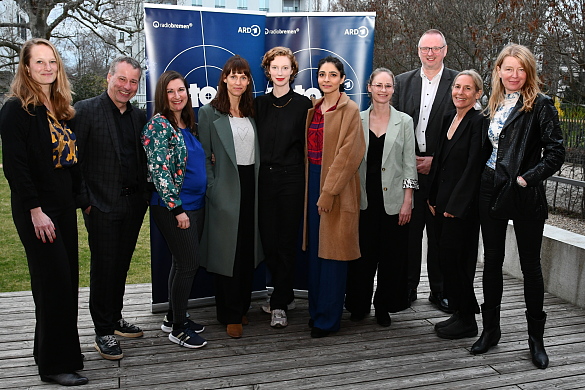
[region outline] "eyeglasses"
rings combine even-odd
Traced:
[[[443,46],[425,47],[419,47],[419,50],[424,54],[428,53],[430,49],[434,53],[439,53],[446,45]]]
[[[376,84],[371,84],[371,86],[375,89],[380,90],[384,89],[384,88],[388,90],[389,89],[393,88],[393,85],[391,84],[384,84],[378,83]]]

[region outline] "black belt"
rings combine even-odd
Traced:
[[[121,196],[129,196],[137,192],[137,186],[132,186],[134,187],[125,187],[121,189]]]

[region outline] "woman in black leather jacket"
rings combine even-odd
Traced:
[[[544,286],[540,261],[540,252],[545,219],[548,215],[543,181],[559,169],[564,161],[564,148],[557,112],[550,98],[540,93],[539,79],[536,73],[536,60],[528,48],[516,44],[510,44],[499,53],[492,75],[492,93],[488,105],[490,120],[484,129],[483,144],[487,161],[481,180],[480,195],[480,217],[485,259],[483,282],[484,303],[482,308],[484,330],[471,349],[472,354],[481,354],[498,344],[501,334],[499,320],[503,287],[502,268],[505,252],[505,243],[508,221],[512,218],[524,281],[524,291],[530,350],[533,363],[539,368],[547,368],[549,360],[543,345],[543,336],[546,314],[543,310]]]

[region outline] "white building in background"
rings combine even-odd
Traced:
[[[210,8],[261,11],[274,13],[287,12],[307,12],[312,10],[312,6],[315,0],[170,0],[164,1],[145,1],[149,3]],[[130,34],[123,32],[118,32],[118,48],[137,60],[145,67],[145,38],[143,33],[135,34]],[[146,106],[146,82],[143,76],[137,95],[132,101],[143,108]],[[127,22],[129,27],[133,29],[132,22]]]

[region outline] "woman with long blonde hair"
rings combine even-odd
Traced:
[[[535,366],[544,369],[550,363],[542,341],[547,314],[543,311],[544,287],[540,259],[540,254],[544,224],[548,214],[548,209],[543,182],[560,168],[564,160],[564,146],[557,112],[551,99],[541,93],[537,74],[536,59],[530,50],[522,45],[510,44],[501,51],[496,61],[492,76],[492,93],[488,105],[490,121],[483,135],[485,165],[480,183],[479,208],[485,263],[482,283],[484,299],[482,306],[483,328],[481,336],[472,346],[471,353],[478,354],[485,353],[499,342],[501,336],[500,321],[500,307],[503,291],[502,269],[505,253],[506,234],[509,220],[513,220],[520,262],[524,278],[524,292],[531,358]]]
[[[35,304],[36,324],[33,354],[42,380],[67,385],[83,385],[89,380],[75,372],[83,368],[77,325],[78,303],[78,259],[77,222],[75,197],[79,192],[80,186],[75,135],[66,124],[74,115],[74,110],[71,106],[71,91],[62,60],[54,45],[46,40],[37,38],[25,42],[21,50],[19,66],[10,91],[11,98],[5,103],[0,113],[0,128],[2,139],[4,172],[10,185],[13,219],[26,253],[31,279],[31,286]]]

